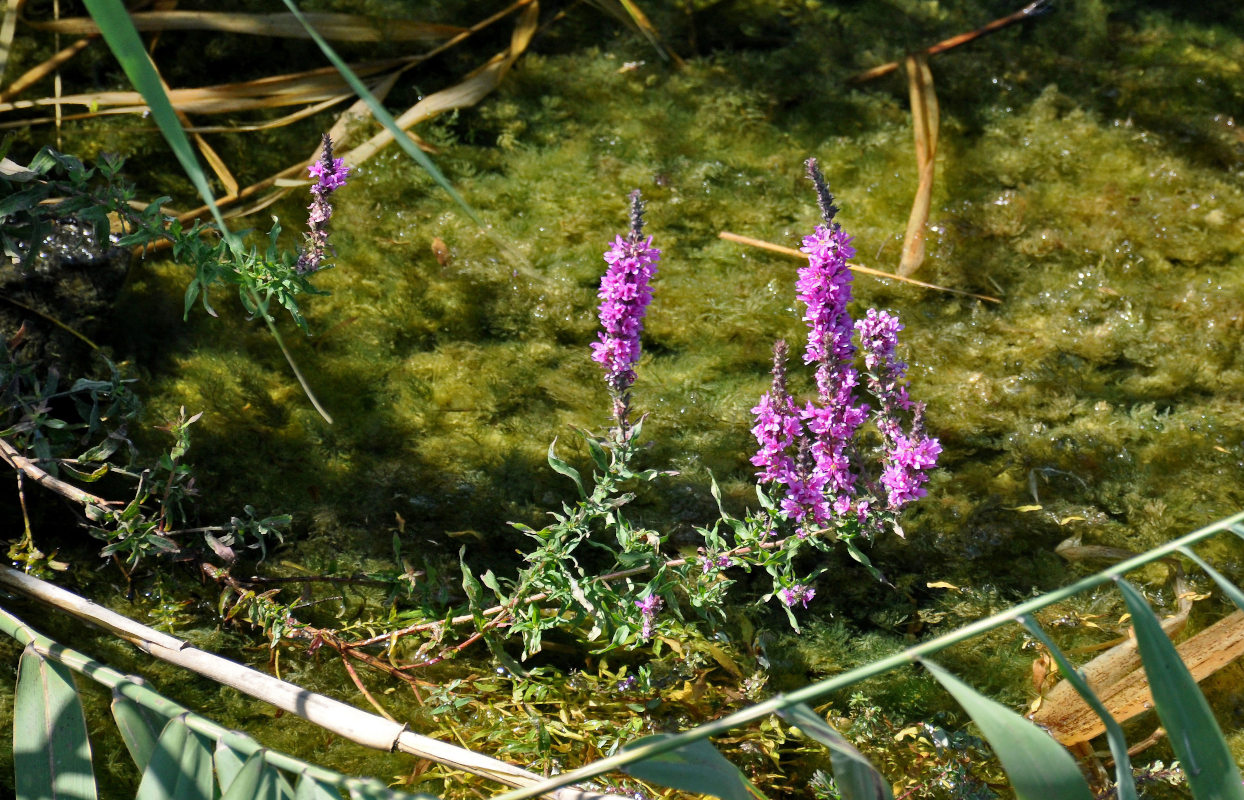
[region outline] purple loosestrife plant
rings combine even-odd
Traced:
[[[307,274],[321,269],[329,247],[329,230],[327,226],[334,211],[328,197],[346,183],[349,171],[342,158],[333,158],[332,142],[328,134],[323,134],[321,158],[308,168],[309,175],[316,181],[310,189],[314,199],[309,207],[308,232],[305,237],[306,247],[299,257],[295,268],[298,273]]]
[[[640,339],[645,312],[652,298],[651,280],[655,273],[660,251],[652,247],[652,238],[643,239],[643,203],[638,189],[631,193],[631,227],[626,237],[619,236],[603,257],[609,266],[601,281],[599,292],[599,316],[603,330],[599,335],[599,341],[592,344],[592,358],[604,368],[612,402],[612,412],[619,440],[627,436],[630,399],[630,388],[636,377],[634,367],[641,353]]]
[[[767,566],[774,577],[776,595],[788,609],[805,604],[816,594],[807,576],[796,582],[793,559],[804,541],[825,548],[815,534],[831,532],[877,577],[881,577],[854,542],[858,537],[867,542],[887,525],[902,536],[897,520],[899,508],[925,494],[923,486],[941,451],[939,442],[924,432],[922,404],[911,402],[905,385],[906,365],[896,357],[897,335],[903,328],[896,315],[871,310],[856,323],[849,313],[852,277],[846,261],[854,255],[851,238],[834,219],[837,208],[814,159],[808,159],[808,175],[816,189],[823,222],[802,243],[809,264],[798,271],[797,297],[804,305],[809,334],[803,362],[815,367],[816,398],[800,407],[786,390],[786,344],[776,344],[772,387],[753,410],[758,451],[752,459],[760,486],[773,486],[770,511],[795,523],[796,531]],[[871,418],[881,439],[879,448],[867,446],[864,423]],[[856,334],[863,363],[863,379],[856,366]],[[866,393],[876,406],[860,401]]]

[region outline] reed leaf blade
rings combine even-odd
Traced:
[[[1116,789],[1119,800],[1138,800],[1126,739],[1120,726],[1088,684],[1035,619],[1025,616],[1017,620],[1045,646],[1064,677],[1076,691],[1101,719],[1106,728],[1108,744],[1115,762],[1115,773]]]
[[[1170,640],[1162,630],[1160,622],[1138,590],[1120,578],[1115,579],[1128,607],[1158,715],[1167,733],[1172,748],[1181,762],[1194,797],[1227,800],[1244,800],[1244,787],[1239,769],[1233,759],[1221,730],[1206,700]]]
[[[786,722],[799,728],[806,735],[829,747],[835,783],[844,800],[892,800],[893,796],[888,782],[866,757],[818,714],[804,703],[781,710],[779,714]]]
[[[215,784],[211,751],[203,738],[189,729],[185,722],[178,718],[169,721],[162,733],[141,780],[135,800],[214,800]]]
[[[933,662],[924,659],[920,661],[967,712],[978,726],[1000,760],[1019,800],[1093,800],[1093,795],[1075,763],[1067,751],[1044,731],[1001,704],[984,696]]]
[[[124,742],[140,773],[145,772],[161,732],[167,720],[114,690],[112,704],[113,717]]]
[[[85,5],[98,26],[103,37],[129,79],[147,103],[153,118],[186,174],[210,209],[223,235],[233,243],[202,169],[153,63],[148,55],[126,10],[119,0],[85,0]]]
[[[671,788],[699,794],[710,794],[724,800],[753,800],[759,793],[734,765],[729,762],[712,744],[705,740],[700,740],[687,745],[622,766],[622,771],[637,778]],[[667,738],[670,734],[659,734],[638,739],[624,747],[623,752],[640,752],[646,746]]]
[[[28,644],[20,658],[14,702],[14,762],[16,795],[20,800],[50,798],[69,800],[93,800],[97,796],[86,724],[79,696],[68,668],[44,657]]]

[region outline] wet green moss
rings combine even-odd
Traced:
[[[291,545],[277,555],[321,570],[382,562],[399,527],[406,550],[450,558],[465,541],[471,561],[505,571],[524,542],[506,522],[540,522],[570,488],[543,463],[553,437],[564,455],[586,461],[570,430],[607,424],[607,391],[586,347],[595,335],[595,292],[607,243],[626,226],[626,193],[638,186],[648,199],[648,229],[664,252],[633,397],[638,414],[648,414],[646,463],[682,470],[641,502],[649,523],[684,529],[713,518],[706,471],[713,471],[735,511],[751,501],[749,410],[767,386],[771,342],[802,337],[792,284],[800,262],[718,239],[723,229],[795,247],[818,217],[800,164],[814,154],[831,182],[863,265],[894,268],[916,180],[903,77],[849,87],[850,74],[1012,10],[985,3],[842,4],[733,2],[670,5],[651,14],[688,66],[676,71],[644,44],[581,7],[544,34],[484,103],[421,127],[439,165],[490,226],[486,236],[407,157],[390,150],[369,161],[335,198],[336,269],[316,279],[331,295],[309,301],[310,340],[285,327],[296,357],[337,423],[326,426],[301,395],[273,343],[224,296],[213,298],[222,318],[179,319],[184,273],[156,260],[136,266],[109,344],[142,377],[151,425],[186,409],[206,412],[193,434],[206,522],[248,504],[296,515]],[[943,114],[928,256],[917,278],[1003,299],[996,305],[859,276],[854,309],[885,307],[901,313],[912,388],[946,450],[928,497],[904,521],[908,539],[880,541],[873,556],[901,591],[879,587],[843,557],[812,608],[808,636],[782,641],[779,683],[832,674],[1076,576],[1052,551],[1066,537],[1140,551],[1244,507],[1244,311],[1244,146],[1229,112],[1240,105],[1240,10],[1084,1],[931,62]],[[1026,704],[1024,639],[1013,630],[946,657],[945,664],[1016,705]],[[229,160],[256,179],[306,151],[327,117],[230,146]],[[68,134],[86,156],[107,148],[132,155],[138,176],[160,144],[131,121],[88,124]],[[910,716],[938,705],[932,685],[915,673],[867,685],[873,700]],[[1219,542],[1204,550],[1231,576],[1244,576],[1238,544]],[[342,675],[298,665],[291,676],[342,694]],[[185,195],[184,180],[168,164],[144,192]],[[421,92],[453,83],[455,61],[420,77]],[[292,232],[305,212],[292,196],[276,208]],[[1119,615],[1117,602],[1090,597],[1081,608]],[[462,7],[444,3],[428,13],[452,20]],[[928,588],[936,580],[965,587],[963,595]],[[761,626],[781,630],[782,620],[755,611]],[[448,263],[435,258],[433,238],[449,246]],[[472,65],[495,52],[481,40]]]

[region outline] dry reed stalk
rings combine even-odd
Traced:
[[[533,0],[525,6],[516,24],[509,47],[469,74],[464,80],[453,86],[426,96],[396,119],[397,126],[404,130],[447,111],[472,106],[496,88],[508,70],[526,48],[536,30],[538,21],[538,3]],[[347,164],[356,165],[366,161],[381,149],[394,141],[394,135],[385,129],[343,155]]]
[[[870,268],[854,263],[846,264],[852,271],[862,274],[897,281],[924,288],[969,297],[988,302],[1001,303],[999,298],[941,286]],[[744,236],[726,231],[722,231],[717,235],[722,239],[760,248],[806,261],[807,256],[798,250],[762,240]]]
[[[926,234],[931,205],[940,119],[939,108],[927,59],[925,55],[911,55],[906,60],[919,181],[905,233],[897,275],[908,277],[922,265],[926,252]]]
[[[153,11],[133,13],[129,16],[139,32],[157,32],[175,30],[197,30],[257,36],[307,39],[309,35],[300,23],[288,13],[257,14],[195,11]],[[329,40],[351,42],[439,42],[457,35],[464,29],[460,27],[407,20],[375,18],[357,15],[330,13],[308,13],[304,15],[320,35]],[[32,28],[47,32],[97,36],[100,30],[92,18],[67,18],[53,21],[27,21]]]
[[[265,109],[320,101],[348,93],[348,87],[334,67],[326,67],[293,74],[273,76],[251,81],[175,90],[168,92],[172,106],[187,113],[204,114],[226,113],[254,109]],[[67,95],[62,97],[0,103],[0,113],[23,109],[60,105],[81,105],[89,108],[113,106],[112,113],[142,113],[148,109],[140,93],[133,91],[104,91]],[[407,59],[389,59],[352,66],[360,77],[374,76],[404,63]]]
[[[543,781],[540,776],[496,759],[410,731],[403,725],[196,648],[183,641],[145,626],[70,592],[6,566],[0,566],[0,586],[97,626],[132,644],[153,657],[188,669],[213,681],[280,708],[350,741],[384,752],[401,751],[511,786],[526,787]],[[546,795],[554,800],[625,800],[619,796],[565,787]]]
[[[17,96],[35,83],[57,70],[89,45],[94,39],[89,37],[81,39],[70,45],[60,50],[47,60],[25,72],[0,93],[0,103],[5,102]]]
[[[15,32],[17,20],[23,0],[6,0],[3,20],[0,23],[0,81],[2,81],[3,75],[6,70]]]

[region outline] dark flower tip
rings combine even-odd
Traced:
[[[630,235],[631,241],[636,242],[642,239],[644,205],[639,188],[630,193],[629,197],[631,202],[630,223]]]
[[[817,200],[824,222],[828,229],[833,227],[833,219],[839,210],[834,204],[832,194],[818,166],[815,157],[806,160],[807,174],[814,184],[817,194]]]

